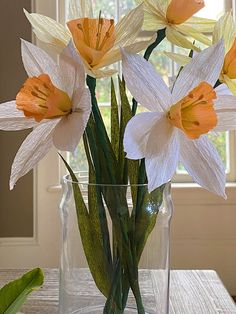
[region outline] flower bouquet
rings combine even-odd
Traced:
[[[172,210],[170,195],[170,182],[180,161],[196,183],[225,198],[225,169],[216,149],[207,137],[207,133],[235,129],[236,125],[235,71],[235,25],[229,12],[217,22],[192,16],[205,6],[202,0],[145,0],[115,24],[114,20],[103,17],[102,12],[95,18],[91,2],[70,0],[67,27],[45,16],[24,11],[38,38],[46,43],[51,51],[59,54],[57,63],[44,51],[31,43],[22,40],[22,59],[28,78],[14,100],[0,105],[0,129],[7,130],[33,129],[21,146],[13,162],[10,183],[11,190],[17,181],[37,164],[54,145],[59,151],[74,152],[80,140],[83,142],[88,164],[88,182],[81,181],[63,156],[61,157],[69,173],[64,179],[64,194],[61,205],[61,215],[63,223],[60,304],[60,313],[168,313],[169,257],[169,226]],[[151,54],[165,38],[174,44],[190,50],[188,57],[166,52],[168,56],[182,65],[172,87],[168,87],[149,61]],[[109,135],[97,101],[97,79],[113,75],[111,82],[111,131]],[[122,75],[117,77],[113,64],[122,59]],[[139,104],[145,108],[145,112],[138,113]],[[84,295],[85,285],[92,295]],[[148,272],[138,268],[153,268]],[[144,50],[144,57],[136,54]],[[208,35],[213,32],[213,43]],[[133,95],[131,100],[128,91]]]

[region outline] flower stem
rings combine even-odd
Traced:
[[[146,50],[144,54],[144,58],[148,61],[153,51],[162,41],[166,36],[166,30],[165,28],[157,31],[157,36],[155,42],[154,42],[150,45],[149,46]]]

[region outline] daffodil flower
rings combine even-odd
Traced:
[[[144,24],[144,30],[155,30],[166,29],[166,36],[169,41],[178,46],[195,50],[200,50],[186,37],[190,37],[207,45],[211,45],[211,41],[204,35],[202,33],[212,32],[215,24],[215,20],[206,19],[192,16],[205,6],[204,1],[202,0],[143,0],[145,1],[137,0],[138,3],[144,2],[145,13]]]
[[[78,51],[81,56],[87,73],[96,78],[110,76],[117,71],[108,67],[120,60],[121,56],[119,47],[125,47],[131,53],[137,53],[143,50],[155,40],[156,35],[150,35],[140,39],[140,34],[143,23],[144,15],[142,4],[131,11],[125,16],[115,25],[114,20],[103,18],[100,13],[99,18],[93,18],[91,2],[83,0],[79,1],[80,8],[78,9],[76,0],[70,0],[69,11],[69,20],[67,24],[68,28],[48,17],[33,13],[31,14],[25,11],[26,16],[32,25],[35,33],[39,39],[60,50],[68,44],[69,40],[73,37],[74,43]]]
[[[25,69],[29,77],[24,84],[16,96],[16,100],[4,103],[0,105],[0,129],[10,131],[30,128],[34,128],[32,132],[27,136],[16,154],[12,167],[10,181],[10,189],[14,189],[13,188],[18,179],[30,171],[45,155],[53,145],[60,150],[73,152],[76,148],[86,126],[91,110],[91,99],[89,91],[85,86],[85,76],[84,67],[78,55],[70,43],[59,56],[59,66],[41,49],[26,41],[22,41],[22,58]]]
[[[216,24],[213,33],[213,38],[212,40],[213,44],[217,42],[222,38],[224,39],[225,49],[225,57],[223,67],[219,79],[221,83],[226,83],[229,88],[234,95],[236,95],[236,82],[234,81],[236,78],[236,26],[231,12],[228,12],[221,17]]]
[[[138,114],[131,119],[127,125],[124,138],[124,148],[127,153],[127,158],[134,159],[140,159],[145,158],[145,164],[147,173],[149,190],[151,191],[171,179],[180,160],[188,172],[198,184],[212,192],[225,197],[225,168],[216,150],[206,135],[209,130],[225,131],[236,127],[236,97],[227,95],[223,96],[217,95],[213,87],[220,74],[223,65],[224,47],[223,40],[217,44],[201,52],[188,64],[184,67],[176,81],[171,92],[162,79],[155,71],[152,65],[139,56],[123,52],[123,73],[127,87],[138,102],[151,111]]]
[[[213,31],[212,44],[216,43],[223,38],[225,46],[225,55],[224,62],[219,78],[220,83],[225,83],[233,94],[236,95],[236,81],[235,83],[236,75],[236,26],[231,12],[227,12],[218,20]],[[165,52],[168,57],[180,65],[183,66],[191,61],[190,57],[175,53]]]

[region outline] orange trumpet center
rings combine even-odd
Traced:
[[[97,65],[108,51],[114,46],[115,38],[115,33],[114,20],[101,18],[101,12],[98,19],[83,18],[70,21],[67,24],[69,29],[71,33],[76,47],[82,57],[92,68]]]
[[[46,74],[42,74],[37,77],[32,77],[27,79],[23,86],[18,93],[16,97],[16,103],[17,109],[22,110],[26,117],[30,117],[34,118],[38,123],[43,119],[52,119],[61,116],[66,115],[70,113],[72,108],[72,104],[68,94],[54,86],[51,81],[50,77]]]
[[[236,39],[235,39],[233,44],[231,48],[228,52],[225,57],[223,69],[223,73],[227,75],[229,78],[234,79],[236,78]]]
[[[170,24],[182,24],[196,13],[205,6],[204,1],[205,0],[172,0],[169,5],[167,9],[166,16],[167,19]]]
[[[188,138],[193,139],[199,138],[203,134],[207,133],[214,128],[217,124],[217,117],[215,111],[213,107],[213,99],[216,99],[216,94],[214,90],[211,85],[206,82],[202,82],[195,88],[185,97],[171,107],[167,115],[168,119],[172,125],[180,129],[185,133]]]

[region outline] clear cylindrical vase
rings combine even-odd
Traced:
[[[62,237],[60,275],[60,295],[59,300],[60,314],[77,314],[81,313],[108,314],[136,313],[141,314],[167,314],[169,303],[169,243],[170,223],[172,214],[171,187],[169,183],[149,193],[147,185],[102,185],[73,182],[69,176],[64,176],[64,192],[60,208],[62,227]]]

